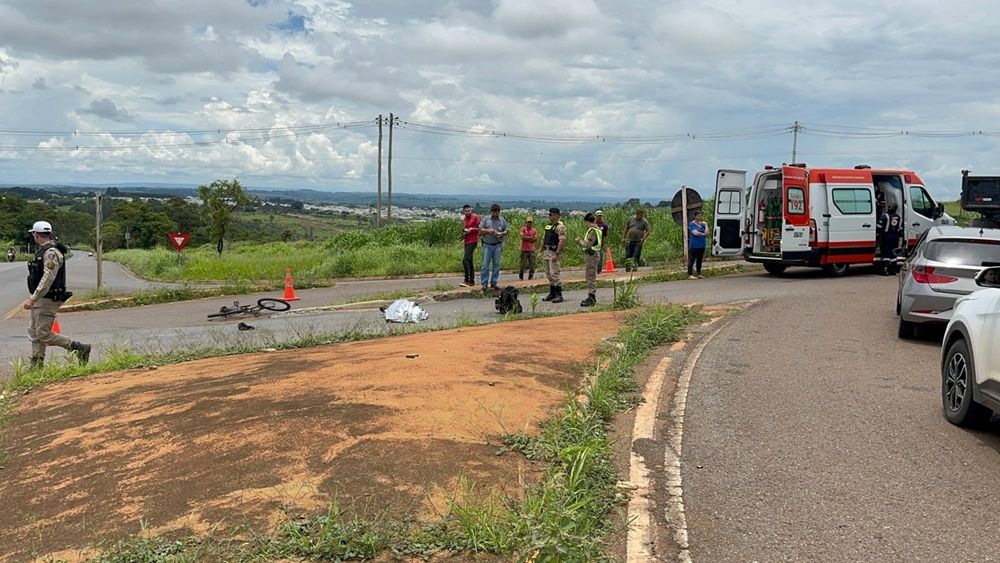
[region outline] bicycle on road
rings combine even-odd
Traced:
[[[258,317],[264,312],[281,312],[289,310],[292,307],[290,303],[281,299],[271,298],[262,298],[258,300],[256,305],[241,305],[238,301],[234,301],[233,306],[224,306],[220,308],[219,312],[206,315],[210,319],[219,318],[242,317],[249,316]]]

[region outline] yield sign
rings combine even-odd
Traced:
[[[168,234],[168,237],[171,243],[178,252],[181,252],[186,245],[190,238],[190,234],[186,233],[179,233],[173,232]]]

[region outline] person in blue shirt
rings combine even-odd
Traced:
[[[694,218],[688,226],[689,236],[689,253],[687,269],[689,279],[704,279],[701,273],[706,244],[707,225],[703,219],[703,214],[700,212],[696,212]]]
[[[498,285],[503,242],[508,232],[509,225],[505,218],[500,216],[501,206],[495,202],[490,209],[490,216],[480,222],[479,229],[480,239],[484,247],[482,266],[480,274],[480,280],[484,292],[488,289],[500,290]]]

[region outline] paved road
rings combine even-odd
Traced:
[[[722,295],[764,297],[763,302],[732,322],[707,347],[696,367],[688,397],[683,446],[684,493],[692,559],[696,561],[1000,561],[1000,423],[980,433],[956,428],[942,419],[939,394],[939,334],[915,343],[895,339],[894,279],[868,275],[826,280],[800,273],[782,280],[757,276],[718,281],[715,288]]]

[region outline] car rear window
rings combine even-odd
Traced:
[[[959,265],[980,266],[986,263],[1000,264],[1000,241],[995,240],[957,239],[939,239],[928,242],[924,255],[929,260],[951,264]]]

